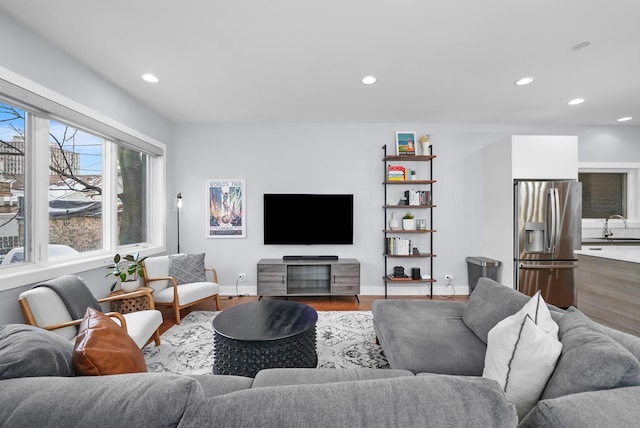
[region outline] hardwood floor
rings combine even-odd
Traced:
[[[352,296],[339,296],[289,297],[289,300],[304,303],[312,307],[317,311],[370,311],[373,301],[385,298],[382,296],[369,296],[359,295],[360,303]],[[220,311],[234,306],[246,303],[258,301],[258,296],[245,296],[241,297],[231,296],[220,296]],[[159,309],[162,313],[164,321],[160,328],[161,335],[172,326],[175,325],[175,321],[172,309],[165,307]],[[190,311],[216,311],[214,300],[207,301],[182,310],[181,317],[184,318]],[[454,296],[450,297],[434,296],[433,300],[445,300],[466,301],[469,296]],[[415,299],[430,300],[428,296],[389,296],[389,299]],[[264,300],[277,300],[284,299],[283,297],[265,297]]]

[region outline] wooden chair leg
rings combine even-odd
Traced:
[[[179,325],[180,323],[180,311],[177,303],[174,303],[174,311],[176,320],[176,324]]]
[[[154,332],[153,337],[154,341],[156,346],[160,346],[160,336],[159,329],[158,329]]]
[[[216,305],[216,310],[218,311],[220,310],[219,303],[219,297],[217,294],[214,296]]]

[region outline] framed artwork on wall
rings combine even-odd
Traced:
[[[245,185],[245,179],[208,179],[206,182],[206,193],[207,221],[206,238],[246,238]]]
[[[416,141],[414,132],[396,132],[396,151],[397,155],[415,155],[416,153],[415,147]]]

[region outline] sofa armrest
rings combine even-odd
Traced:
[[[320,428],[331,427],[370,428],[395,426],[404,428],[455,427],[515,427],[517,423],[515,407],[506,397],[496,382],[488,379],[448,376],[419,377],[407,376],[394,378],[357,381],[253,388],[207,399],[188,408],[180,428],[259,426],[286,428],[291,427]]]
[[[540,401],[519,424],[517,428],[552,427],[575,428],[589,428],[637,426],[640,415],[638,409],[638,403],[640,403],[640,386],[586,392],[567,395],[557,398]]]
[[[204,398],[202,389],[195,379],[176,375],[145,373],[120,375],[76,377],[38,377],[9,379],[0,381],[0,425],[9,427],[30,426],[91,426],[112,427],[135,426],[178,426],[186,408],[194,401],[198,401]]]

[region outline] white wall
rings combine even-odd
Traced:
[[[434,251],[437,255],[434,264],[434,278],[438,280],[435,294],[451,294],[453,289],[444,287],[444,275],[451,273],[456,277],[456,293],[467,293],[467,274],[466,257],[483,255],[483,182],[482,147],[515,134],[579,135],[581,161],[597,160],[603,134],[623,151],[616,156],[618,161],[640,160],[640,152],[633,147],[640,136],[640,128],[531,127],[496,125],[368,124],[354,124],[176,124],[173,141],[168,147],[168,200],[181,191],[185,206],[181,214],[181,250],[185,252],[207,252],[207,262],[217,268],[224,293],[235,293],[234,286],[238,272],[248,272],[248,283],[240,283],[240,292],[256,293],[256,264],[261,257],[277,258],[287,254],[333,254],[360,259],[362,294],[383,294],[383,234],[383,186],[382,144],[393,147],[396,130],[431,133],[436,157],[434,164],[434,224]],[[262,242],[262,194],[273,192],[293,193],[336,192],[355,194],[354,246],[265,246]],[[247,187],[247,239],[205,239],[206,212],[204,182],[210,178],[245,178]],[[423,286],[395,287],[391,294],[424,294],[428,290]],[[175,252],[175,216],[169,215],[168,249]]]
[[[57,49],[4,14],[0,14],[0,40],[2,40],[2,59],[1,66],[105,115],[140,132],[163,142],[168,139],[171,123],[147,107],[131,96]],[[140,80],[141,84],[146,84],[137,76],[130,76]]]

